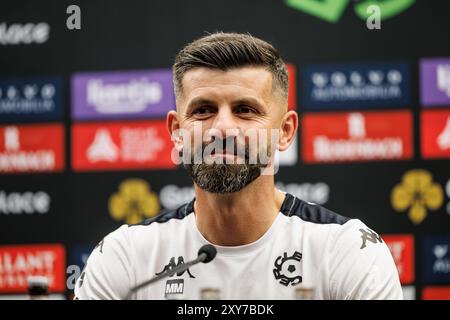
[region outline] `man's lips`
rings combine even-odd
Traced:
[[[214,157],[234,157],[238,155],[227,153],[211,153],[211,156]]]

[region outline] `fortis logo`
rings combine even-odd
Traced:
[[[340,19],[346,8],[349,4],[350,0],[285,0],[285,4],[290,7],[314,16],[331,23],[337,23]],[[355,13],[360,19],[365,20],[370,16],[370,10],[368,10],[371,6],[376,5],[380,10],[380,15],[382,20],[388,19],[397,15],[405,11],[414,4],[415,0],[363,0],[353,6]]]

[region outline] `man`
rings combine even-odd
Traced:
[[[177,109],[167,114],[168,129],[175,143],[175,147],[194,182],[195,198],[191,202],[135,226],[123,226],[110,234],[96,247],[88,260],[87,265],[75,288],[75,294],[78,299],[122,299],[128,296],[130,289],[162,272],[196,257],[198,249],[204,244],[212,244],[218,249],[217,257],[208,264],[200,264],[132,293],[131,299],[202,299],[204,294],[213,293],[221,299],[295,299],[306,293],[308,298],[319,299],[402,299],[402,293],[395,265],[387,247],[380,237],[357,219],[349,219],[276,189],[274,183],[274,157],[276,152],[286,150],[294,138],[298,125],[298,115],[287,108],[287,75],[284,63],[272,45],[249,35],[228,33],[215,33],[199,39],[183,48],[176,57],[173,72]]]

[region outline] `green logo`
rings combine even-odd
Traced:
[[[351,0],[285,0],[285,4],[288,6],[306,13],[317,17],[329,22],[334,23],[339,21],[345,9]],[[408,9],[416,0],[364,0],[354,5],[354,10],[357,16],[365,21],[371,15],[371,11],[367,9],[373,5],[379,6],[382,20],[388,19],[397,15]]]

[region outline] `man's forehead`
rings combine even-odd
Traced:
[[[263,67],[250,67],[235,68],[224,71],[219,69],[212,69],[204,67],[195,68],[188,71],[185,74],[182,81],[183,90],[184,94],[188,94],[191,92],[216,87],[224,88],[247,89],[256,93],[262,94],[271,92],[272,86],[272,74]]]

